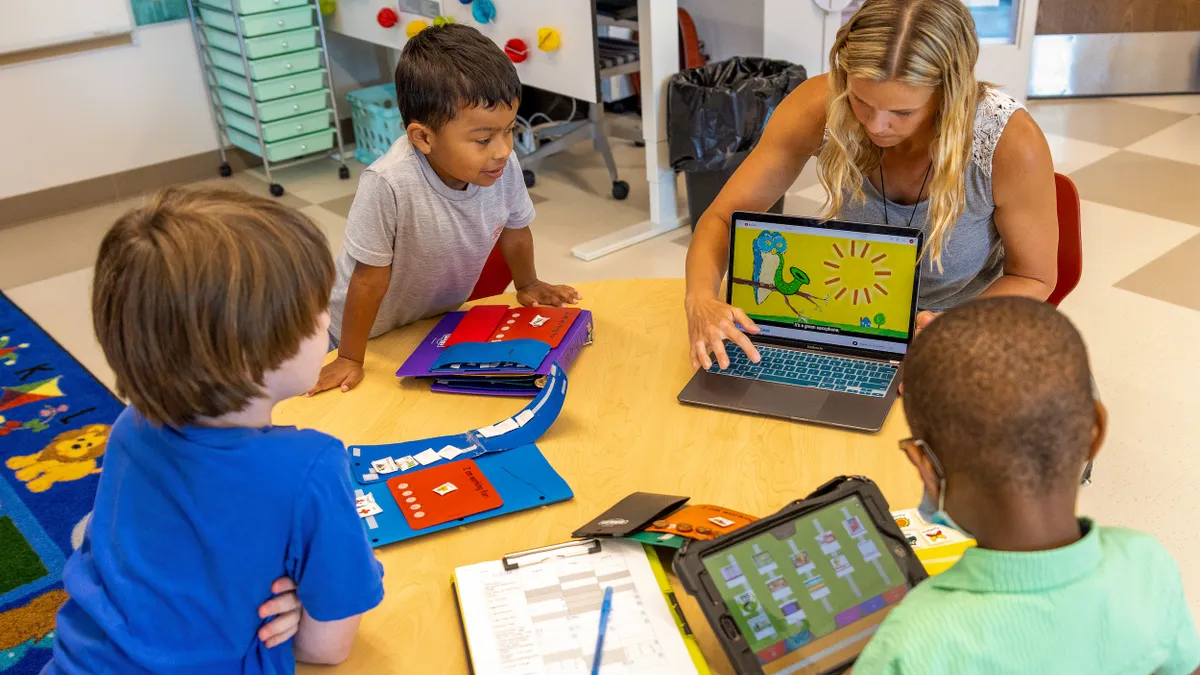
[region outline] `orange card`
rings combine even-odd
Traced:
[[[691,505],[653,522],[645,531],[672,534],[698,540],[710,540],[757,520],[759,518],[717,506],[707,505]]]
[[[398,476],[387,481],[388,488],[399,506],[409,526],[414,530],[422,529],[497,508],[503,505],[503,501],[474,460],[464,459],[436,465],[417,471]]]

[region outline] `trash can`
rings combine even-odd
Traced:
[[[772,112],[785,96],[806,79],[806,71],[802,66],[785,61],[751,57],[735,58],[680,72],[668,79],[667,105],[669,161],[673,169],[684,173],[692,228],[758,141]],[[775,213],[782,213],[782,198],[768,210]]]

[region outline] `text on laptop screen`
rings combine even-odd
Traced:
[[[916,238],[760,222],[738,219],[736,227],[731,275],[731,304],[743,310],[767,335],[898,353],[904,353],[911,323],[918,247]]]
[[[856,497],[849,497],[701,559],[742,636],[768,675],[807,675],[827,672],[857,656],[887,614],[909,592],[908,582],[862,502]]]

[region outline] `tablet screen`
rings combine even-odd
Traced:
[[[701,559],[740,631],[768,675],[823,673],[858,655],[892,607],[901,600],[909,588],[907,580],[859,498],[854,495]]]

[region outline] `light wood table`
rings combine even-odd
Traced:
[[[878,483],[894,509],[918,504],[920,481],[895,443],[908,431],[899,405],[895,406],[881,433],[868,435],[680,405],[675,398],[692,374],[687,353],[682,280],[622,280],[579,285],[584,307],[594,312],[595,340],[568,370],[570,386],[562,414],[537,445],[575,492],[573,500],[377,549],[386,571],[384,603],[365,616],[351,658],[335,671],[375,675],[467,673],[466,657],[449,579],[455,567],[500,558],[503,554],[568,540],[572,531],[633,491],[689,495],[693,503],[713,504],[760,516],[769,514],[840,473],[866,475]],[[365,380],[350,393],[331,392],[309,399],[291,399],[276,408],[275,423],[320,429],[352,445],[394,442],[455,433],[493,423],[520,411],[528,399],[430,393],[429,385],[397,380],[393,373],[434,323],[425,321],[373,340],[369,345]],[[731,673],[730,665],[695,604],[677,588],[686,615],[714,672]],[[513,303],[511,295],[497,301]]]

